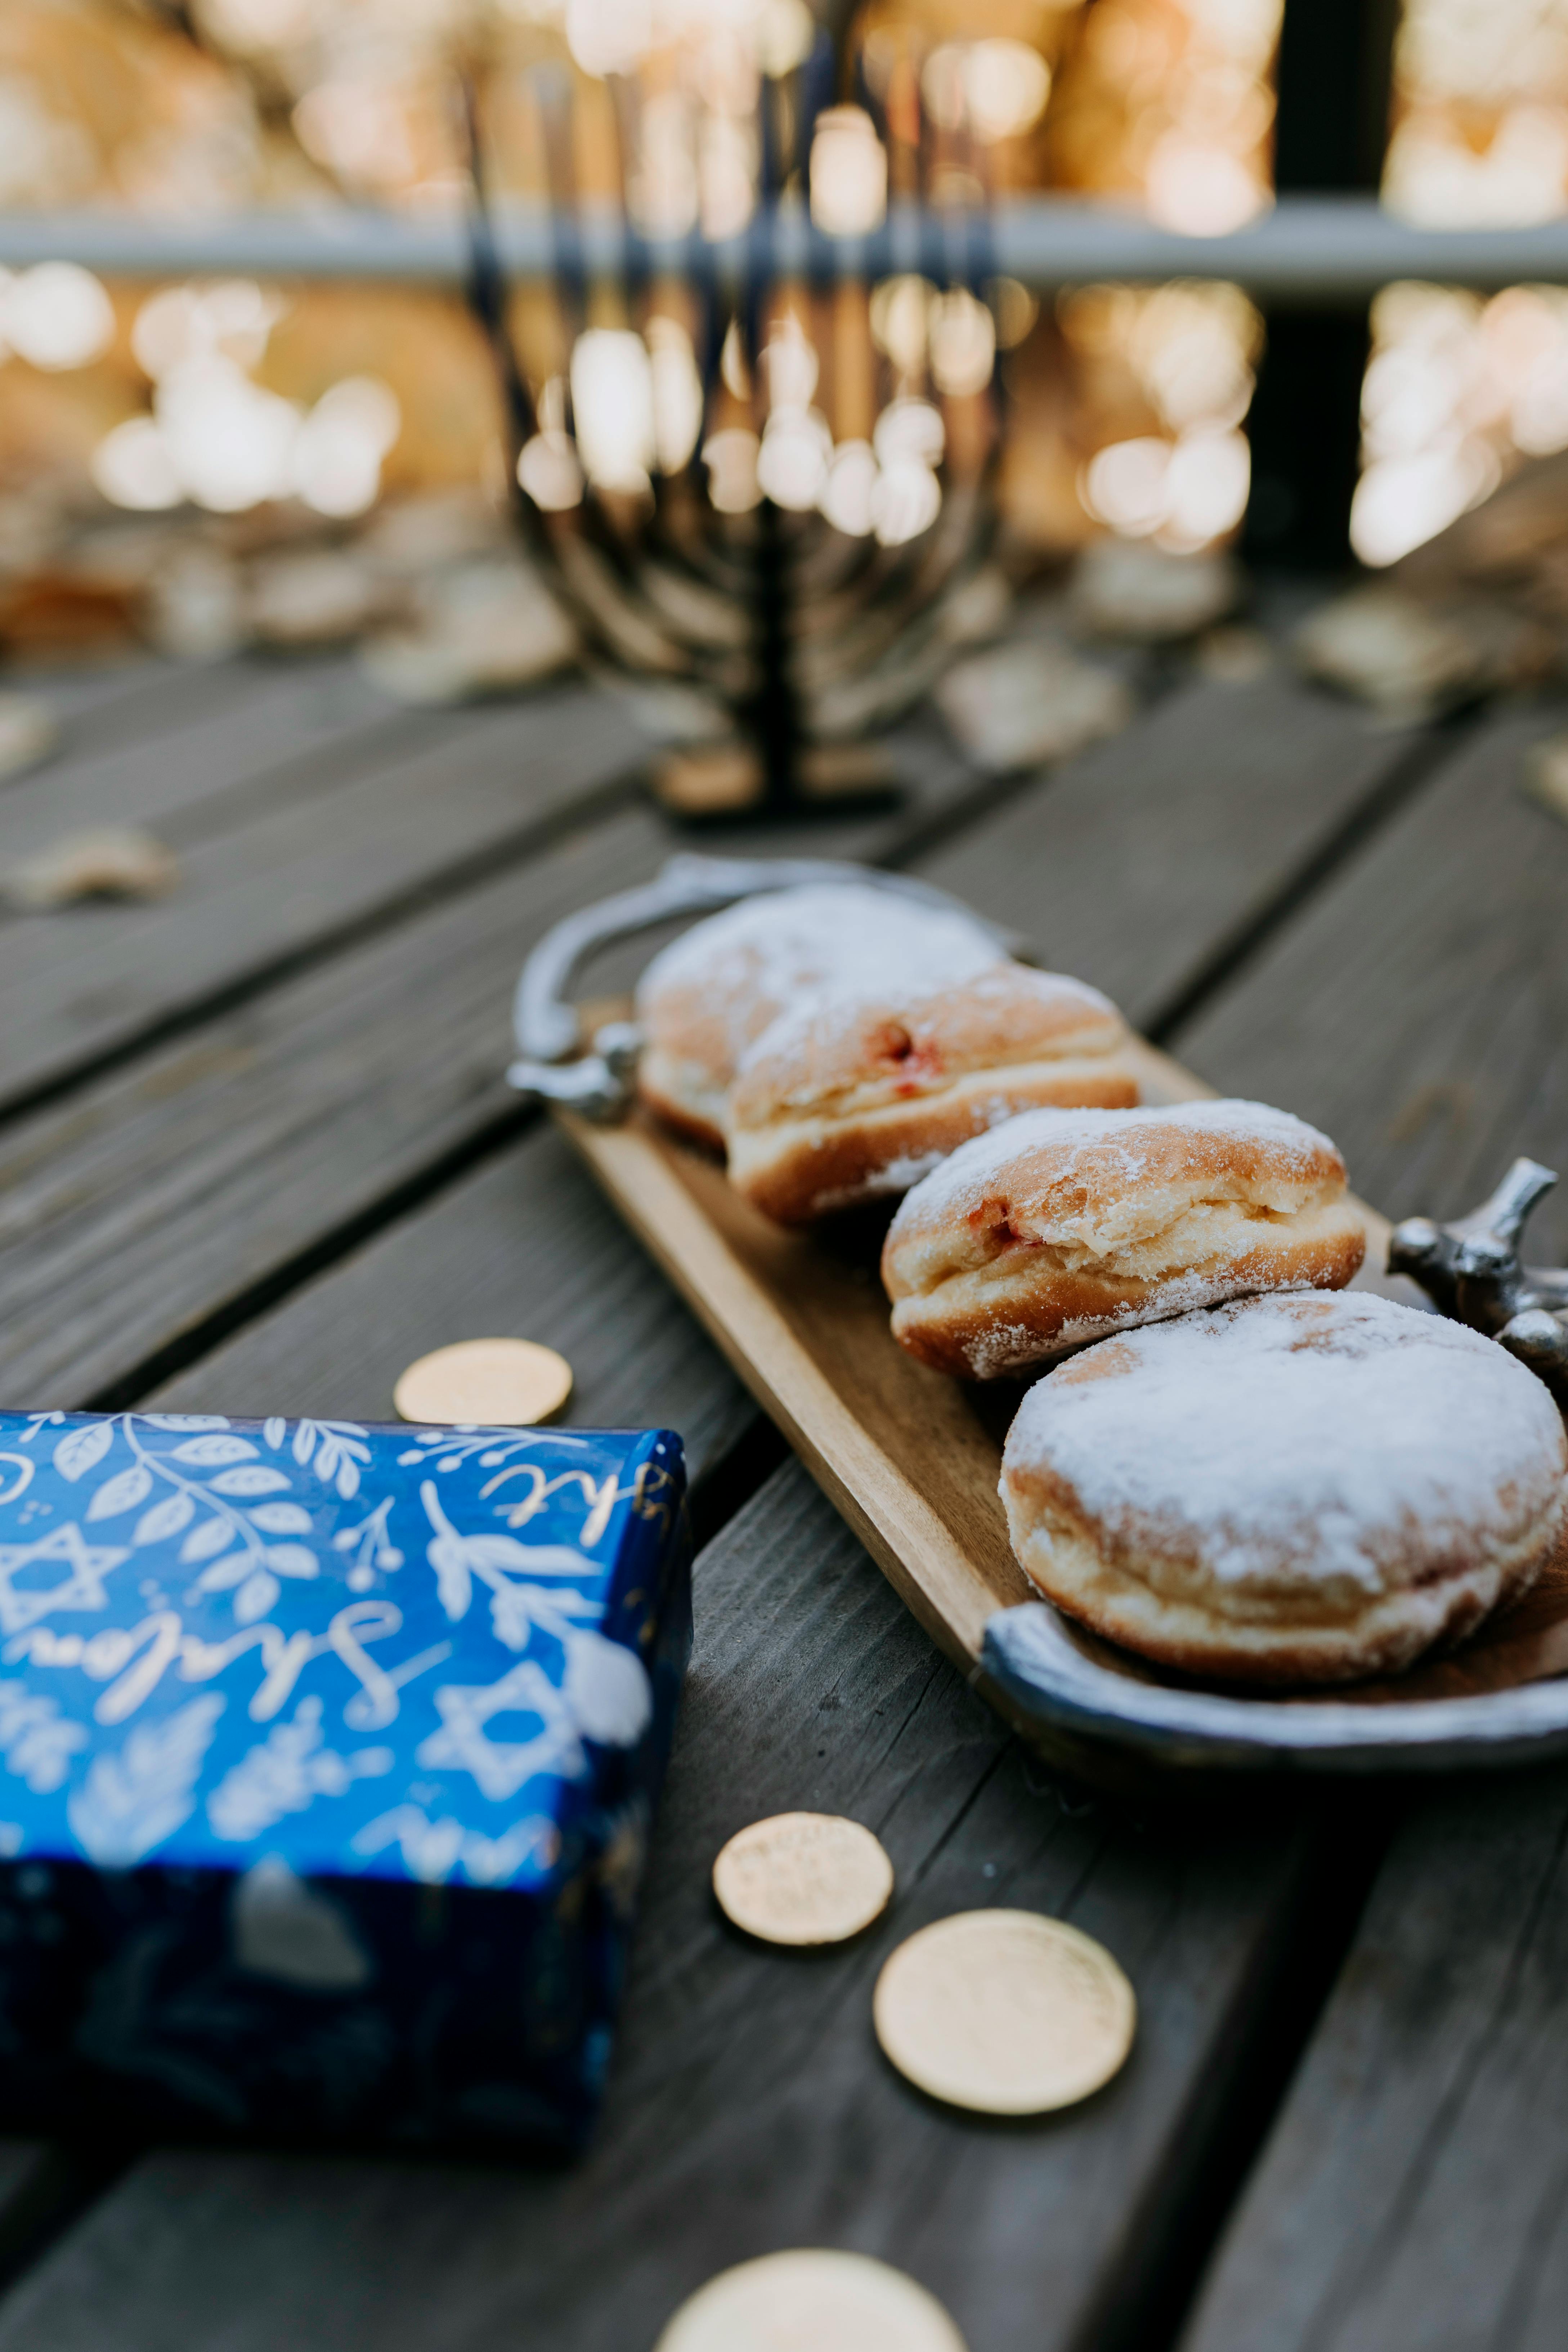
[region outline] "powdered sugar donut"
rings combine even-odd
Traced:
[[[962,1140],[1037,1102],[1132,1104],[1138,1083],[1117,1052],[1127,1037],[1121,1017],[1099,992],[1061,976],[1040,973],[1000,955],[994,940],[971,918],[850,885],[816,887],[761,897],[697,927],[650,964],[638,994],[638,1016],[648,1036],[638,1083],[649,1106],[686,1131],[727,1146],[733,1182],[780,1222],[799,1223],[867,1198],[902,1192]]]
[[[1030,1389],[1005,1443],[1001,1486],[1016,1555],[1045,1596],[1105,1636],[1173,1668],[1253,1683],[1330,1682],[1402,1669],[1436,1643],[1456,1640],[1532,1581],[1563,1532],[1568,1454],[1562,1419],[1545,1387],[1500,1348],[1466,1328],[1365,1294],[1260,1297],[1152,1325],[1089,1347]]]
[[[661,1116],[718,1145],[728,1127],[728,1095],[743,1055],[781,1014],[883,990],[944,986],[969,980],[999,961],[997,943],[983,926],[959,911],[925,907],[861,884],[824,884],[761,894],[698,923],[649,961],[637,991],[637,1016],[647,1039],[638,1073],[642,1096]]]
[[[896,1337],[912,1354],[941,1370],[986,1379],[1016,1371],[1113,1331],[1266,1289],[1343,1286],[1360,1268],[1365,1246],[1362,1222],[1347,1200],[1345,1165],[1330,1139],[1287,1113],[1243,1101],[1201,1101],[1156,1109],[1027,1112],[962,1148],[907,1195],[889,1231],[881,1265]]]

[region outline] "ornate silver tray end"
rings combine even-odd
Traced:
[[[1416,1281],[1441,1313],[1496,1339],[1542,1378],[1563,1402],[1568,1403],[1568,1271],[1526,1266],[1521,1258],[1522,1233],[1531,1213],[1558,1181],[1555,1172],[1527,1158],[1517,1159],[1494,1193],[1470,1214],[1446,1224],[1417,1216],[1396,1225],[1389,1244],[1388,1270]]]

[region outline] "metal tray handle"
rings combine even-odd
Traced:
[[[610,1123],[625,1114],[633,1097],[642,1034],[635,1023],[620,1022],[601,1026],[583,1055],[579,1016],[568,995],[574,979],[589,957],[616,941],[685,916],[716,912],[744,898],[807,885],[854,883],[935,909],[962,912],[997,940],[999,954],[1011,952],[1015,942],[945,891],[916,878],[846,862],[810,859],[752,860],[681,854],[671,857],[653,881],[604,899],[563,919],[546,933],[526,961],[514,997],[513,1024],[519,1055],[506,1071],[507,1083],[527,1097],[571,1106],[591,1118]]]

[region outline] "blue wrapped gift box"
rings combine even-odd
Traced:
[[[176,2130],[411,2146],[578,2145],[590,2128],[601,2088],[644,1854],[690,1640],[689,1551],[681,1443],[673,1433],[400,1427],[150,1413],[86,1416],[0,1413],[0,2125],[6,2128]]]

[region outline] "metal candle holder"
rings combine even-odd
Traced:
[[[770,310],[780,285],[794,283],[822,310],[830,293],[882,273],[915,273],[976,304],[993,269],[984,141],[947,128],[947,157],[959,139],[963,183],[984,198],[931,211],[927,195],[938,133],[921,112],[919,72],[904,77],[898,106],[885,104],[846,38],[820,30],[814,51],[782,81],[762,72],[754,129],[756,208],[742,235],[718,245],[695,236],[656,243],[639,229],[631,198],[643,101],[635,68],[607,75],[619,156],[618,262],[595,283],[625,320],[634,322],[655,280],[678,282],[689,310],[703,422],[684,467],[651,476],[642,502],[584,479],[575,503],[542,507],[518,475],[524,450],[545,442],[571,466],[576,443],[569,367],[543,394],[530,384],[508,324],[508,289],[488,201],[483,141],[471,89],[466,105],[472,182],[470,302],[486,333],[501,380],[516,513],[525,545],[600,665],[642,685],[677,686],[726,740],[710,761],[744,774],[732,793],[718,787],[707,810],[660,793],[676,813],[779,816],[888,786],[888,769],[858,739],[898,718],[928,690],[944,614],[988,554],[999,421],[993,371],[987,458],[962,478],[942,450],[942,414],[918,382],[900,376],[878,420],[878,445],[893,405],[899,428],[928,435],[924,458],[941,487],[941,508],[904,538],[837,531],[820,512],[763,494],[751,509],[720,512],[701,467],[715,421],[749,410],[763,447],[778,406],[770,374]],[[888,225],[869,236],[831,236],[813,217],[811,174],[816,129],[837,98],[856,99],[893,173],[917,193],[918,249],[892,255]],[[563,66],[533,69],[553,230],[553,294],[562,334],[570,348],[594,314],[574,163],[574,83]]]
[[[1389,1243],[1388,1269],[1414,1279],[1444,1314],[1495,1339],[1541,1377],[1564,1404],[1568,1404],[1568,1270],[1528,1267],[1521,1258],[1522,1231],[1533,1209],[1559,1181],[1555,1172],[1527,1158],[1517,1159],[1496,1191],[1474,1212],[1447,1224],[1415,1216],[1396,1225]]]

